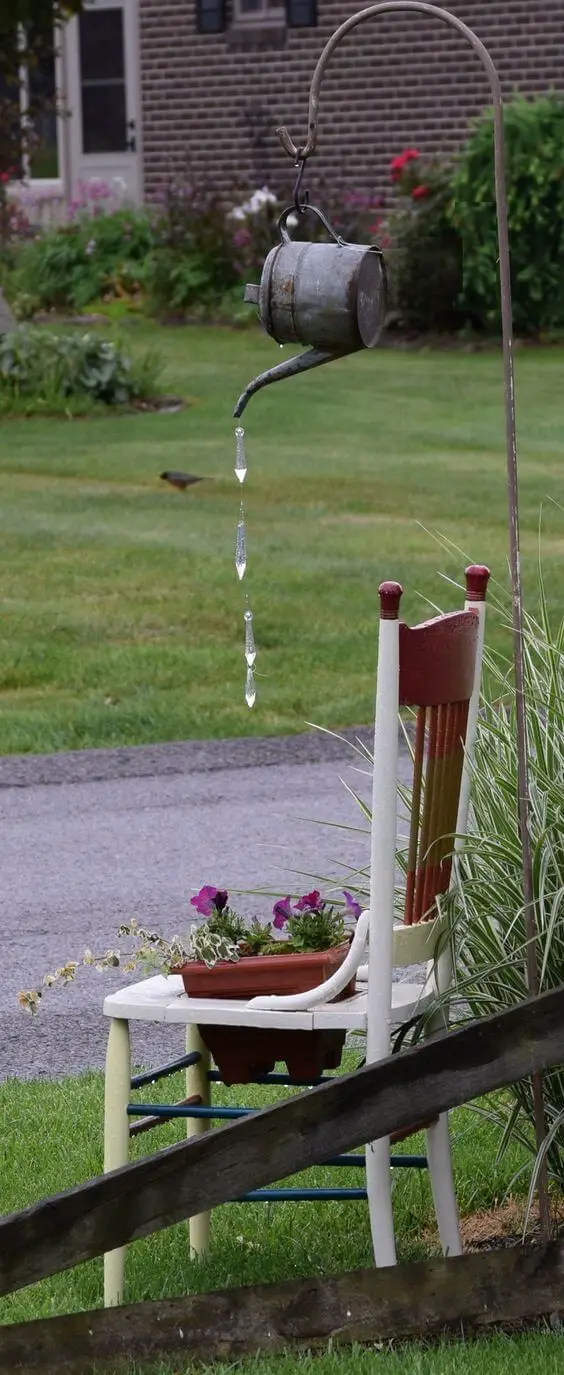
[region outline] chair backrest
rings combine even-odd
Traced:
[[[398,621],[402,587],[397,583],[383,583],[380,588],[380,620],[373,765],[369,931],[367,1061],[378,1060],[389,1053],[393,966],[431,960],[442,923],[428,924],[436,912],[436,899],[450,881],[455,833],[465,830],[469,793],[469,767],[478,710],[488,569],[474,565],[466,571],[466,599],[464,612],[444,615],[411,629]],[[398,712],[401,705],[416,707],[415,758],[403,926],[394,928],[398,778]],[[437,978],[437,988],[448,986],[450,975],[445,954]]]
[[[399,676],[399,705],[416,707],[413,776],[404,919],[407,925],[435,916],[437,895],[446,891],[450,880],[453,839],[456,828],[468,713],[473,688],[478,632],[477,616],[470,611],[443,616],[412,629],[403,624],[399,626],[400,671]]]
[[[478,565],[466,569],[466,602],[464,611],[442,615],[412,628],[397,620],[402,590],[399,584],[383,583],[379,590],[382,622],[396,621],[395,634],[387,626],[380,638],[380,655],[392,655],[394,661],[396,709],[407,706],[415,709],[415,734],[413,752],[413,774],[404,912],[404,923],[409,926],[436,916],[436,898],[448,889],[451,877],[454,836],[466,826],[469,790],[468,785],[469,756],[475,732],[482,663],[485,599],[489,570]],[[378,726],[376,722],[374,787],[379,789]],[[379,673],[386,675],[386,664],[379,658]],[[397,803],[389,799],[390,810]]]
[[[411,629],[397,619],[403,589],[396,583],[383,583],[379,589],[380,617],[372,796],[370,905],[360,914],[348,957],[335,975],[317,987],[299,995],[255,997],[249,1005],[269,1011],[310,1009],[340,993],[361,965],[369,935],[367,1049],[368,1061],[389,1054],[393,965],[432,961],[442,923],[429,924],[436,911],[436,898],[449,887],[454,835],[463,833],[467,819],[470,777],[469,765],[478,714],[488,569],[479,565],[467,568],[465,611],[441,616]],[[413,802],[409,843],[404,925],[394,929],[398,780],[398,710],[403,705],[416,707]]]

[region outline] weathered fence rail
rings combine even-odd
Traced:
[[[41,1371],[43,1375],[83,1375],[109,1365],[113,1373],[134,1360],[147,1363],[168,1357],[190,1361],[233,1360],[259,1351],[270,1355],[290,1346],[309,1348],[328,1343],[372,1342],[389,1338],[475,1328],[556,1313],[564,1307],[564,1243],[553,1242],[543,1246],[513,1249],[378,1270],[370,1269],[327,1278],[317,1277],[273,1285],[262,1285],[94,1311],[0,1328],[0,1370],[6,1375],[19,1371]]]
[[[335,1080],[232,1125],[165,1150],[4,1218],[0,1223],[0,1293],[10,1292],[225,1202],[360,1145],[542,1070],[564,1063],[564,987],[506,1011]]]

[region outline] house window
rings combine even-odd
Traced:
[[[317,26],[317,9],[316,0],[286,0],[286,14],[288,27],[296,27],[296,28]]]
[[[249,23],[260,25],[275,23],[279,25],[286,23],[286,9],[284,0],[233,0],[233,18],[236,25]]]
[[[30,150],[29,163],[30,174],[32,178],[56,179],[59,174],[58,139],[56,101],[55,55],[53,44],[28,71],[27,86],[29,101],[30,115],[35,137],[35,146]]]
[[[56,96],[55,51],[53,31],[49,29],[48,35],[32,34],[26,44],[25,35],[21,36],[21,48],[29,50],[30,60],[23,62],[12,78],[0,72],[0,113],[9,144],[9,159],[15,178],[56,179],[59,173]]]
[[[84,154],[122,152],[128,148],[125,72],[125,52],[123,18],[123,7],[83,11],[79,17],[80,72],[82,117],[82,150]]]
[[[226,11],[225,0],[197,0],[197,32],[206,34],[222,32],[226,26]]]

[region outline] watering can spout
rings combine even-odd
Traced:
[[[325,350],[312,348],[305,352],[286,360],[281,363],[263,372],[252,381],[240,396],[233,413],[235,418],[240,418],[250,399],[255,393],[274,382],[293,376],[327,362],[341,358],[354,351],[349,348],[341,350]]]

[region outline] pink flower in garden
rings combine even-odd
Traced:
[[[292,915],[292,908],[289,894],[285,899],[281,899],[276,902],[273,907],[273,913],[274,919],[273,924],[276,929],[281,930]]]
[[[203,916],[208,916],[221,913],[227,905],[228,901],[228,892],[225,890],[220,890],[213,886],[209,885],[204,885],[199,892],[190,899],[191,903],[199,914]]]
[[[249,230],[245,228],[241,228],[234,233],[233,238],[233,244],[235,248],[239,248],[246,247],[251,241],[251,234]]]
[[[349,891],[344,890],[343,895],[346,901],[347,915],[351,915],[357,920],[362,911],[362,906]]]
[[[308,911],[321,911],[326,904],[321,898],[319,890],[312,890],[311,892],[299,898],[295,905],[295,909],[299,912]]]
[[[414,188],[411,194],[413,199],[421,199],[427,197],[429,193],[429,187],[425,184],[421,184]]]

